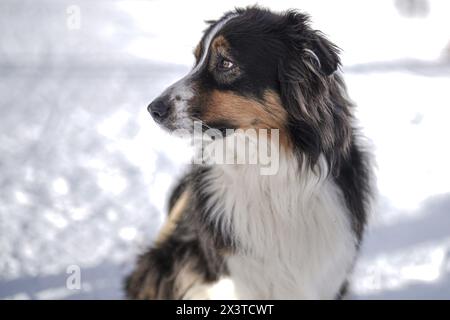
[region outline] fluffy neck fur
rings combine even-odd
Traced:
[[[295,156],[283,151],[280,155],[280,166],[277,174],[268,176],[260,176],[257,165],[213,165],[207,177],[205,185],[210,196],[208,201],[205,205],[210,207],[208,218],[220,228],[222,233],[232,235],[235,251],[226,261],[239,298],[319,298],[332,299],[338,291],[351,267],[356,251],[356,240],[352,231],[349,217],[340,190],[328,176],[326,162],[322,156],[317,164],[319,170],[313,170],[308,166],[301,167]]]

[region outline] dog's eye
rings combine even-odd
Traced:
[[[226,71],[230,70],[234,67],[234,63],[231,61],[227,59],[224,58],[220,60],[218,64],[218,69],[222,71]]]

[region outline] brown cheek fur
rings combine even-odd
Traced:
[[[225,54],[227,53],[229,49],[229,45],[226,39],[222,36],[217,36],[219,37],[215,38],[211,45],[212,50],[213,54],[213,58],[216,58],[218,54]],[[198,63],[200,59],[201,51],[202,50],[201,43],[199,43],[194,50],[194,55],[197,62]]]
[[[213,90],[209,96],[208,102],[202,116],[202,120],[208,123],[224,121],[229,121],[241,129],[279,129],[280,143],[285,146],[289,144],[286,128],[287,114],[281,103],[280,97],[271,90],[267,90],[264,95],[264,101],[259,101],[234,94],[235,93],[216,90]]]

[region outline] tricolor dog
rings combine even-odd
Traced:
[[[267,130],[266,140],[273,149],[271,130],[277,130],[277,171],[262,175],[260,164],[204,162],[192,165],[170,195],[168,219],[155,242],[148,251],[140,256],[134,271],[126,281],[127,297],[135,299],[205,299],[227,298],[250,299],[339,299],[345,290],[349,274],[355,262],[363,235],[373,191],[370,160],[362,138],[355,126],[354,107],[348,97],[340,71],[339,49],[320,32],[311,28],[308,15],[292,10],[280,14],[256,7],[234,10],[210,23],[194,52],[196,63],[191,72],[167,89],[149,105],[148,109],[155,122],[169,131],[184,130],[192,133],[195,121],[202,123],[202,130],[213,129],[223,134],[213,139],[213,143],[237,137],[228,130]]]

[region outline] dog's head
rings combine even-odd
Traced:
[[[349,112],[332,97],[340,79],[333,74],[339,66],[338,49],[319,32],[310,28],[307,15],[293,11],[277,14],[264,9],[253,7],[228,13],[218,20],[210,23],[195,51],[196,63],[190,73],[170,87],[150,104],[148,109],[155,121],[167,129],[172,130],[183,128],[190,130],[194,120],[202,121],[206,126],[219,129],[230,128],[279,129],[282,137],[314,157],[344,138],[348,133],[340,121]]]

